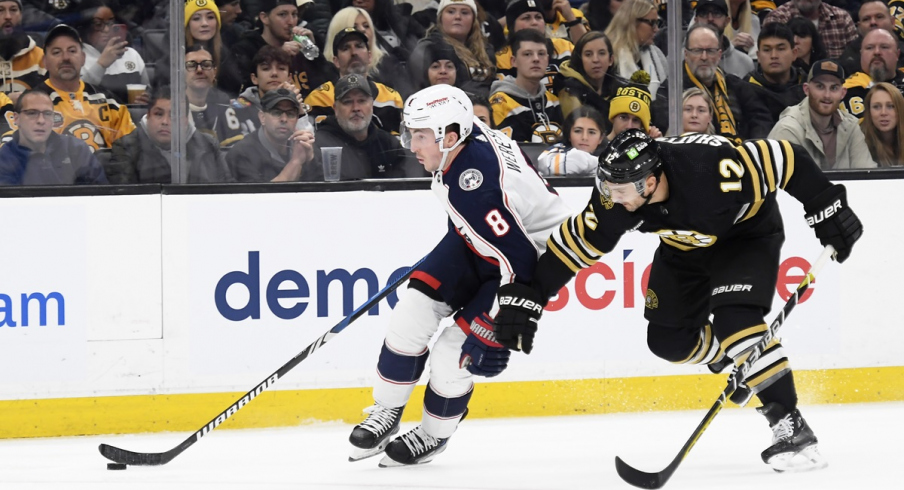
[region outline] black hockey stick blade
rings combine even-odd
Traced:
[[[114,462],[135,466],[154,466],[166,464],[220,425],[263,392],[273,386],[281,378],[315,351],[327,343],[330,339],[367,312],[399,287],[427,257],[425,256],[416,263],[391,279],[385,287],[286,363],[270,376],[244,395],[177,446],[163,453],[146,453],[129,451],[106,444],[99,444],[99,451],[106,458]]]
[[[768,329],[764,338],[756,345],[745,362],[736,368],[728,378],[726,387],[674,459],[666,468],[658,472],[650,473],[644,472],[630,466],[620,458],[616,456],[616,470],[620,477],[626,482],[639,488],[652,489],[662,488],[668,481],[710,424],[723,407],[729,397],[735,392],[747,369],[760,355],[765,347],[772,339],[800,298],[814,280],[816,275],[828,260],[834,255],[835,251],[832,246],[828,245],[798,286],[794,294],[788,300]]]

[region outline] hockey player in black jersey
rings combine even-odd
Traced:
[[[635,128],[619,134],[600,157],[595,189],[586,208],[553,231],[533,276],[532,287],[516,284],[503,285],[498,292],[500,310],[495,318],[498,343],[530,354],[542,309],[520,307],[529,301],[543,304],[583,268],[588,268],[613,249],[624,233],[636,230],[659,235],[661,242],[655,254],[645,298],[645,318],[649,321],[647,341],[652,353],[671,362],[716,365],[742,362],[768,329],[764,319],[771,306],[784,232],[775,193],[780,187],[804,204],[807,220],[823,245],[833,245],[837,262],[843,262],[862,233],[862,224],[847,204],[845,187],[830,183],[804,149],[783,140],[752,140],[738,146],[723,137],[699,134],[655,140]],[[777,338],[752,365],[734,402],[744,404],[754,394],[763,402],[759,412],[766,416],[773,431],[773,445],[762,452],[762,459],[777,471],[821,468],[826,464],[816,449],[817,438],[797,409],[797,397],[790,365]]]

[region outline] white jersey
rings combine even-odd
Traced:
[[[475,118],[473,133],[462,150],[445,171],[434,172],[432,188],[442,202],[453,225],[477,254],[499,265],[503,285],[513,282],[517,275],[522,283],[529,283],[539,255],[545,251],[547,240],[554,229],[573,214],[558,195],[527,161],[516,143],[498,131],[492,130]]]

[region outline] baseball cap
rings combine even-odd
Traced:
[[[355,36],[364,42],[365,46],[369,45],[367,35],[353,27],[348,27],[335,34],[333,41],[333,52],[337,53],[341,45],[351,36]]]
[[[335,98],[337,101],[353,90],[360,90],[372,99],[374,96],[372,89],[368,80],[365,76],[356,74],[349,74],[342,77],[336,82]]]
[[[58,37],[64,36],[65,37],[69,37],[80,44],[83,43],[78,32],[75,28],[66,24],[58,24],[49,31],[44,40],[44,49],[51,44],[52,41]]]
[[[815,78],[823,75],[827,75],[835,77],[842,81],[846,80],[843,68],[834,60],[830,59],[824,59],[816,62],[812,65],[807,79],[807,83],[811,81]]]
[[[259,4],[260,4],[261,11],[269,14],[272,10],[282,5],[300,6],[296,0],[261,0]],[[301,5],[307,2],[300,2]]]
[[[271,90],[265,93],[261,101],[261,106],[263,111],[268,111],[274,108],[280,101],[291,101],[295,108],[300,110],[300,105],[294,92],[285,88],[280,88],[275,90]]]
[[[698,0],[696,6],[694,10],[696,12],[708,7],[714,8],[719,10],[726,15],[728,15],[728,8],[727,4],[725,0]]]

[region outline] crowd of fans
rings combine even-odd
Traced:
[[[649,0],[187,0],[178,32],[172,32],[169,0],[0,0],[0,185],[15,185],[323,181],[322,148],[342,147],[340,180],[427,176],[422,168],[398,142],[403,101],[418,89],[437,84],[456,85],[471,94],[477,117],[531,149],[535,165],[546,176],[593,174],[597,155],[619,131],[639,127],[655,138],[669,132],[669,111],[681,111],[683,127],[670,133],[703,132],[738,141],[753,138],[781,138],[804,146],[824,170],[904,166],[904,0],[682,0],[681,36],[666,33],[667,3]],[[182,165],[176,165],[171,146],[172,132],[182,134],[186,147]],[[171,46],[184,46],[184,68],[171,73]],[[668,42],[681,38],[683,60],[668,60]],[[171,119],[173,101],[186,104],[182,122]],[[668,85],[681,82],[682,100],[669,100]],[[669,80],[669,65],[682,64],[682,81]],[[174,93],[169,87],[178,76],[184,79],[185,93]]]

